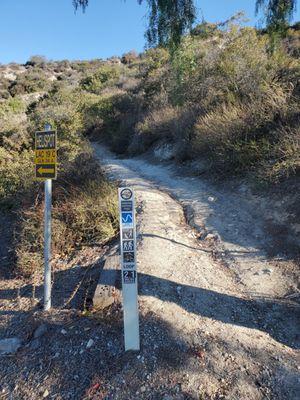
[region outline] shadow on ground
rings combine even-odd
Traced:
[[[279,342],[293,348],[300,348],[300,337],[297,327],[300,320],[300,308],[298,304],[291,302],[281,302],[263,298],[255,299],[245,299],[212,290],[181,284],[168,280],[145,274],[139,273],[139,295],[156,297],[163,301],[175,303],[189,312],[228,324],[255,329],[265,332]],[[52,294],[52,304],[54,309],[75,309],[80,310],[89,309],[98,279],[99,271],[99,264],[95,264],[89,267],[78,267],[55,273]],[[35,288],[31,285],[26,285],[19,290],[0,290],[0,299],[13,300],[16,296],[32,298],[33,292],[40,302],[36,305],[36,309],[42,308],[43,286]],[[9,313],[18,315],[18,313],[10,310]],[[4,315],[7,311],[1,311],[0,315]]]

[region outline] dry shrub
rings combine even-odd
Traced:
[[[94,126],[94,138],[104,138],[114,151],[121,154],[127,152],[128,145],[131,140],[136,122],[139,118],[141,105],[141,100],[140,96],[133,93],[121,91],[120,90],[112,96],[103,96],[98,103],[96,103],[86,111],[90,116],[97,115],[98,121],[98,125]],[[99,121],[99,116],[102,120]]]
[[[131,64],[137,61],[138,57],[138,55],[135,50],[132,50],[122,55],[121,62],[126,65],[129,64]]]
[[[160,139],[168,140],[172,138],[172,133],[174,125],[174,120],[176,120],[178,115],[177,109],[173,107],[168,107],[161,109],[156,109],[151,111],[145,116],[143,120],[136,125],[134,138],[129,148],[129,151],[134,154],[146,151],[153,143]]]
[[[122,90],[127,91],[132,91],[130,92],[136,91],[139,87],[140,83],[140,79],[135,78],[135,77],[128,76],[122,75],[119,80],[118,85]]]
[[[278,120],[286,120],[289,111],[288,100],[290,93],[278,86],[270,91],[263,101],[253,101],[246,105],[241,103],[237,105],[223,106],[199,118],[195,125],[194,136],[192,144],[192,150],[195,157],[203,156],[208,158],[216,170],[224,172],[234,171],[239,172],[252,169],[264,160],[268,160],[276,154],[275,145],[281,137],[276,133],[276,125]]]
[[[278,140],[274,146],[272,154],[272,159],[266,161],[263,165],[261,172],[261,177],[270,181],[278,181],[293,175],[299,175],[300,171],[300,130],[299,125],[295,128],[281,126],[277,129],[276,134]]]
[[[33,152],[25,150],[20,153],[13,151],[7,150],[3,147],[0,147],[0,206],[12,207],[19,201],[21,196],[31,187],[33,179]]]
[[[116,190],[114,186],[106,180],[98,163],[89,153],[82,153],[75,160],[67,165],[62,176],[54,183],[52,217],[52,254],[56,256],[63,256],[70,255],[77,248],[83,245],[102,244],[114,237],[118,230],[118,212]],[[39,193],[36,198],[35,205],[22,210],[20,217],[21,222],[16,237],[16,255],[18,272],[22,275],[28,277],[40,270],[43,264],[43,212],[44,204]]]

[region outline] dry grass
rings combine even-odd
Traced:
[[[118,215],[116,189],[105,178],[96,160],[88,153],[81,153],[75,160],[67,165],[63,174],[58,181],[54,183],[52,217],[52,254],[61,257],[69,255],[76,249],[81,246],[94,244],[99,245],[103,244],[115,236],[118,230]],[[29,200],[30,207],[24,207],[20,213],[20,225],[16,235],[16,248],[17,268],[19,273],[24,276],[30,276],[40,269],[43,263],[43,204],[41,189],[36,193],[34,205]]]
[[[146,151],[154,142],[160,139],[168,140],[172,138],[172,127],[174,126],[174,122],[177,118],[177,112],[176,108],[172,107],[165,107],[167,108],[153,110],[146,115],[142,121],[138,122],[135,128],[135,135],[134,139],[129,148],[129,151],[134,154]]]
[[[291,91],[283,89],[277,85],[267,91],[267,95],[261,100],[254,100],[247,104],[240,103],[233,105],[221,106],[199,118],[195,124],[192,145],[193,157],[204,157],[209,159],[213,168],[220,173],[243,173],[247,171],[257,171],[259,175],[270,179],[287,176],[292,173],[296,173],[297,168],[299,131],[290,126],[295,115],[296,103],[291,102]]]

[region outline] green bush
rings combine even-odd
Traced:
[[[193,36],[197,36],[198,38],[205,39],[211,38],[211,37],[216,35],[220,36],[221,34],[220,29],[219,31],[218,26],[217,24],[209,23],[204,21],[196,26],[191,30],[191,35]]]
[[[0,100],[5,100],[9,98],[10,96],[9,89],[8,91],[10,84],[10,80],[4,77],[3,76],[2,78],[0,74]]]
[[[7,99],[7,101],[0,103],[0,115],[3,119],[4,118],[8,116],[8,114],[25,112],[26,108],[25,104],[20,98],[16,97],[15,98],[11,98]]]
[[[20,153],[17,151],[8,151],[1,147],[0,148],[0,204],[12,207],[16,205],[23,193],[27,191],[33,185],[33,151],[25,150]]]
[[[83,135],[84,127],[82,108],[84,106],[85,96],[78,90],[64,87],[48,94],[48,97],[40,101],[29,116],[30,120],[31,131],[43,130],[45,122],[51,124],[52,128],[57,130],[58,134],[58,144],[59,158],[61,163],[70,159],[74,159],[84,145]]]
[[[26,112],[26,106],[24,102],[19,98],[15,97],[16,98],[10,98],[0,104],[0,146],[7,150],[16,151],[21,151],[28,148],[29,144],[29,138],[26,130],[27,128],[27,124],[25,110]]]
[[[30,68],[25,72],[18,75],[15,81],[13,81],[9,87],[9,93],[13,96],[32,93],[37,92],[46,91],[50,88],[51,84],[45,73],[43,69],[39,68]]]
[[[90,75],[89,75],[81,80],[80,84],[83,89],[89,92],[96,94],[100,94],[101,92],[106,86],[114,84],[118,79],[120,75],[120,68],[113,66],[109,66],[105,65],[97,70],[98,71]]]

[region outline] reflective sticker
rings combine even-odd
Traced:
[[[134,241],[132,240],[124,240],[123,243],[123,251],[126,252],[130,251],[134,251]]]
[[[134,256],[134,252],[125,252],[127,253],[123,253],[123,261],[126,263],[130,263],[134,262],[135,258]]]
[[[133,216],[131,212],[122,212],[122,216],[121,214],[122,220],[122,224],[132,224],[133,222]]]
[[[123,229],[122,232],[122,237],[124,240],[129,239],[133,239],[133,229],[129,229],[131,228],[127,229]]]
[[[130,271],[124,270],[123,273],[123,280],[124,284],[131,284],[135,283],[136,277],[136,271]]]
[[[121,209],[122,213],[124,210],[124,212],[128,211],[132,212],[133,205],[132,201],[121,201]]]

